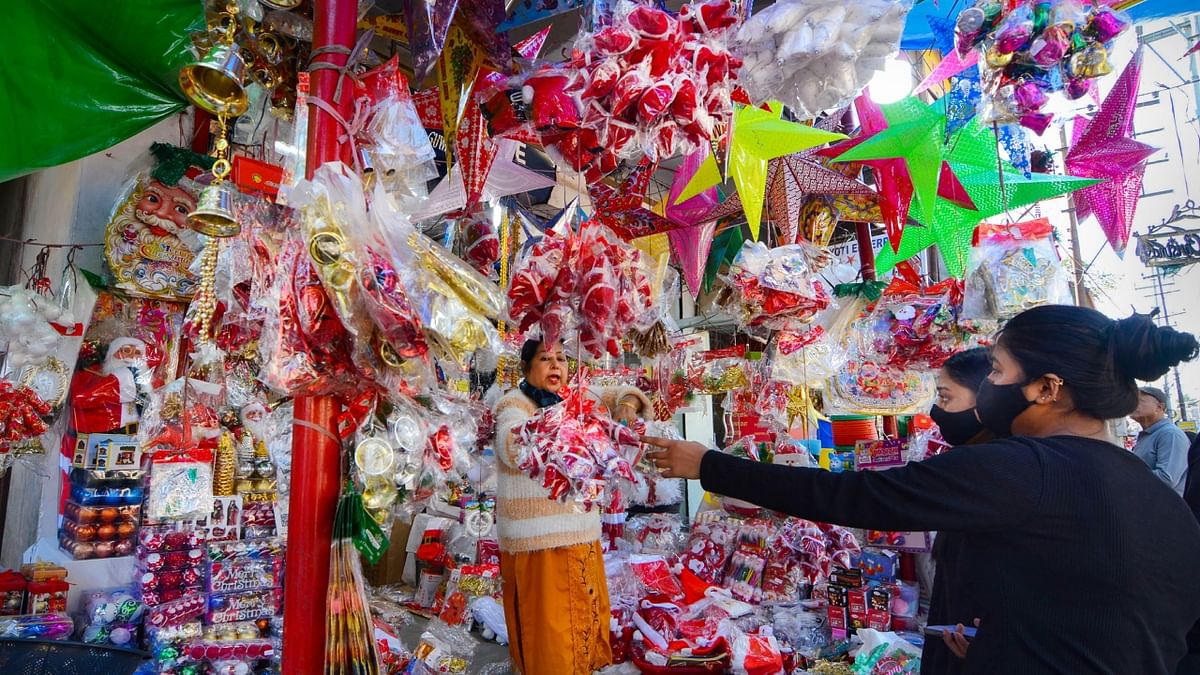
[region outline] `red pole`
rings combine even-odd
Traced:
[[[334,397],[296,397],[294,405],[292,480],[290,494],[286,565],[284,630],[282,671],[291,675],[320,675],[324,672],[326,604],[333,521],[340,488],[341,448],[337,438],[336,422],[341,406]],[[315,0],[313,49],[336,45],[351,50],[355,42],[358,5],[356,0]],[[348,158],[347,152],[338,141],[341,130],[337,121],[324,110],[310,104],[306,170],[308,179],[322,163]],[[333,101],[340,73],[330,69],[317,69],[311,74],[312,94],[331,104],[344,119],[350,119],[353,99],[351,86],[344,85],[341,100]],[[348,54],[326,52],[316,58],[340,66],[346,63]]]

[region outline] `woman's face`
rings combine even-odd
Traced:
[[[997,385],[1014,384],[1024,380],[1024,374],[1018,363],[1002,344],[998,344],[992,350],[992,370],[988,377],[989,381]]]
[[[557,391],[563,386],[567,372],[566,358],[563,353],[561,344],[556,343],[548,348],[544,344],[539,347],[531,362],[525,375],[526,379],[532,386],[549,391]]]
[[[968,387],[956,382],[945,368],[939,371],[937,382],[937,405],[947,412],[960,412],[972,409],[976,406],[976,392]]]

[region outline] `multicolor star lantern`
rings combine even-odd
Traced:
[[[710,292],[722,266],[733,261],[740,250],[745,240],[744,234],[740,226],[734,225],[725,227],[713,240],[710,255],[706,264],[703,283],[704,292]]]
[[[613,230],[618,236],[627,241],[652,234],[672,229],[673,223],[645,206],[649,184],[658,163],[643,157],[617,189],[601,181],[587,187],[592,206],[592,217]]]
[[[683,272],[684,280],[693,297],[697,297],[702,287],[703,277],[716,228],[716,221],[705,219],[719,201],[716,188],[709,188],[694,196],[676,203],[685,188],[711,155],[709,149],[705,147],[685,157],[675,174],[668,196],[656,206],[656,211],[676,226],[666,233],[672,253]]]
[[[1119,77],[1091,121],[1077,117],[1073,129],[1073,143],[1065,158],[1065,167],[1070,174],[1101,179],[1105,182],[1078,191],[1072,196],[1078,217],[1095,216],[1113,250],[1122,257],[1129,239],[1146,167],[1146,161],[1157,149],[1133,139],[1133,121],[1143,53],[1139,49]]]
[[[949,275],[960,278],[964,275],[974,229],[980,221],[1011,210],[1093,185],[1097,180],[1072,176],[1035,174],[1030,179],[1000,160],[995,137],[991,129],[983,128],[977,120],[971,120],[963,129],[951,138],[946,158],[949,166],[976,208],[968,209],[941,197],[936,201],[933,217],[918,227],[906,227],[898,250],[883,249],[876,257],[877,271],[882,275],[900,263],[936,243]]]
[[[466,211],[472,211],[481,201],[486,179],[495,159],[498,146],[488,135],[487,125],[475,96],[468,95],[461,122],[455,135],[455,155],[462,168],[463,181],[466,189]],[[518,43],[513,49],[523,58],[534,59],[540,52],[549,33],[550,25],[541,31]],[[491,87],[502,86],[506,78],[501,72],[481,66],[472,90],[478,92]]]
[[[726,174],[732,178],[743,208],[752,238],[758,239],[766,190],[766,180],[770,160],[804,151],[834,140],[845,139],[846,135],[782,120],[783,106],[777,102],[771,102],[769,110],[751,106],[737,106],[734,112],[726,164]],[[719,173],[714,177],[710,163],[707,170],[702,166],[701,171],[683,192],[678,200],[685,199],[719,183]]]
[[[863,195],[875,193],[869,186],[822,165],[811,150],[769,160],[765,181],[767,217],[778,227],[780,245],[795,243],[799,230],[801,208],[806,196],[810,194],[854,194]],[[709,213],[705,218],[713,220],[734,215],[744,210],[739,193],[732,196]]]
[[[899,246],[904,226],[908,219],[908,213],[913,191],[913,187],[904,161],[900,159],[882,159],[848,163],[856,175],[863,165],[871,167],[876,188],[875,205],[879,213],[879,219],[871,222],[883,222],[894,250]],[[859,135],[848,141],[836,144],[818,153],[827,158],[835,158],[867,139],[886,130],[888,123],[879,105],[871,99],[869,90],[865,90],[854,102],[860,124]],[[846,205],[862,212],[877,210],[851,196],[852,203],[844,203],[846,198],[837,198]]]
[[[887,123],[887,128],[842,145],[846,150],[836,157],[836,161],[853,161],[903,159],[911,181],[916,209],[915,218],[926,223],[932,218],[941,181],[941,173],[946,147],[944,143],[946,119],[943,107],[927,104],[912,96],[898,102],[881,106],[882,113]]]

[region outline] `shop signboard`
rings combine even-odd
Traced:
[[[1188,265],[1200,262],[1200,229],[1159,232],[1137,236],[1136,253],[1145,265],[1155,267]]]

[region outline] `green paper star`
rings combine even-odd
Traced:
[[[710,292],[722,265],[732,262],[741,248],[745,240],[740,226],[731,226],[716,236],[710,249],[710,254],[706,264],[703,288],[705,293]]]
[[[940,173],[946,149],[944,142],[947,119],[942,103],[926,104],[913,96],[895,103],[880,105],[882,112],[888,123],[888,128],[873,135],[837,157],[838,162],[892,159],[904,159],[912,184],[915,204],[914,217],[926,222],[933,218],[939,186]]]
[[[965,209],[945,199],[937,198],[932,219],[924,221],[925,227],[906,227],[898,251],[893,253],[888,246],[879,252],[876,261],[877,273],[887,273],[897,264],[936,244],[950,276],[961,278],[964,274],[975,227],[984,219],[1095,184],[1096,180],[1060,175],[1035,174],[1029,179],[1006,163],[999,163],[994,136],[973,119],[964,129],[952,136],[947,148],[947,162],[978,210]]]

